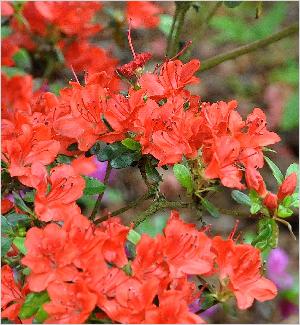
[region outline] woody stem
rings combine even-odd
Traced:
[[[145,211],[140,214],[135,218],[134,223],[135,227],[139,226],[138,225],[157,212],[161,210],[169,209],[184,208],[188,208],[191,204],[192,203],[173,201],[168,201],[164,199],[160,199],[152,203]]]
[[[99,209],[104,193],[103,191],[98,197],[96,201],[95,205],[92,211],[90,218],[91,220],[95,220],[94,219]],[[109,180],[109,178],[112,168],[110,164],[108,161],[106,171],[104,179],[104,185],[107,185]]]
[[[282,39],[298,32],[299,28],[298,22],[292,25],[276,33],[275,33],[268,37],[262,39],[243,46],[237,48],[224,54],[217,55],[213,57],[202,62],[200,70],[201,72],[212,68],[226,61],[231,60],[243,55],[254,51],[258,49],[263,48]]]

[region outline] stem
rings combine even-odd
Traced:
[[[94,207],[90,217],[91,220],[95,220],[94,219],[99,208],[104,194],[104,192],[102,192],[98,197],[97,199]],[[108,161],[106,171],[104,179],[104,185],[107,185],[109,180],[109,178],[112,168],[110,164]]]
[[[188,208],[191,204],[190,203],[173,201],[168,201],[163,199],[155,202],[148,207],[145,211],[136,217],[134,223],[135,227],[139,226],[138,225],[157,212],[161,210],[168,209],[184,208]]]
[[[237,48],[224,54],[217,55],[213,57],[202,62],[200,70],[201,72],[212,68],[226,61],[231,60],[243,55],[264,47],[267,46],[293,34],[298,32],[299,28],[298,22],[268,37]]]
[[[123,213],[130,209],[134,208],[144,201],[148,200],[149,199],[155,195],[153,192],[149,191],[139,198],[134,201],[129,203],[128,205],[121,208],[112,212],[110,215],[111,216],[115,216]]]
[[[176,7],[176,9],[172,24],[171,30],[169,35],[168,37],[167,56],[169,57],[173,57],[178,52],[179,46],[179,41],[183,26],[186,13],[190,7],[192,3],[193,2],[178,1],[176,3],[175,1]]]

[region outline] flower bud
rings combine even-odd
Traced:
[[[278,193],[278,198],[280,201],[284,199],[285,197],[293,194],[296,188],[297,184],[297,175],[296,173],[292,173],[285,179],[279,188]]]
[[[268,192],[268,193],[265,198],[264,197],[263,204],[270,210],[275,210],[277,208],[278,204],[278,200],[277,195],[270,192]]]

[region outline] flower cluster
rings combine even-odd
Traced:
[[[26,291],[37,292],[47,290],[50,300],[42,306],[48,314],[47,323],[82,323],[86,321],[97,305],[105,314],[96,316],[108,317],[114,321],[124,323],[203,323],[201,317],[191,312],[188,306],[201,297],[201,291],[189,277],[196,276],[205,279],[216,276],[219,280],[219,288],[215,295],[221,300],[234,295],[241,310],[252,305],[254,299],[261,301],[272,299],[277,293],[275,285],[260,274],[261,260],[259,250],[247,244],[237,244],[233,238],[233,234],[225,240],[218,236],[211,238],[205,233],[205,229],[197,230],[194,225],[186,223],[180,219],[178,212],[173,211],[164,230],[164,234],[152,238],[144,233],[134,250],[125,244],[130,228],[122,225],[119,218],[112,218],[95,227],[87,218],[79,214],[75,217],[77,222],[65,223],[61,226],[51,222],[42,229],[34,227],[27,232],[25,244],[27,252],[21,263],[31,269],[24,288],[14,282],[11,269],[7,266],[3,266],[2,275],[4,315],[12,320],[16,318],[21,306]]]

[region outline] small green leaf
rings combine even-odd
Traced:
[[[262,251],[272,248],[276,248],[278,243],[278,237],[279,231],[278,226],[275,220],[270,218],[264,218],[266,219],[261,219],[258,224],[258,234],[251,243],[254,246],[258,248]]]
[[[19,194],[15,192],[12,192],[14,199],[15,203],[21,210],[30,214],[33,215],[33,213],[31,209],[27,206]]]
[[[85,179],[86,185],[84,192],[85,195],[91,195],[100,194],[104,192],[106,187],[104,184],[97,179],[92,177],[84,176],[82,177]]]
[[[285,218],[289,217],[293,214],[293,210],[289,209],[291,208],[286,207],[281,204],[278,206],[277,213],[278,217]]]
[[[31,192],[26,192],[24,197],[23,200],[30,203],[34,202],[35,198],[35,191],[29,191]]]
[[[295,172],[298,176],[299,172],[299,165],[297,163],[293,163],[287,168],[286,172],[285,177],[286,178],[291,174]]]
[[[214,305],[216,301],[216,298],[209,292],[203,292],[203,295],[202,293],[201,298],[203,298],[203,302],[201,304],[201,310],[204,311],[208,309]]]
[[[117,169],[125,168],[130,166],[141,158],[141,154],[138,152],[134,152],[130,151],[132,152],[127,152],[121,155],[116,157],[111,160],[111,167]]]
[[[8,221],[6,217],[2,216],[1,217],[1,234],[13,234],[13,230],[12,226]]]
[[[251,205],[251,201],[248,195],[242,192],[237,190],[233,190],[231,193],[232,198],[238,203],[244,205],[252,206]]]
[[[10,27],[8,26],[1,26],[1,38],[2,40],[9,36],[10,35],[12,31]]]
[[[71,157],[70,157],[66,155],[60,154],[56,157],[56,161],[60,164],[70,164],[72,160]]]
[[[259,203],[254,202],[254,203],[251,204],[250,211],[251,214],[255,214],[261,209],[262,205]]]
[[[126,147],[131,150],[136,151],[140,151],[141,149],[141,147],[140,143],[130,138],[127,138],[121,141],[121,143]]]
[[[67,147],[67,150],[70,151],[78,151],[78,143],[76,142],[77,143],[73,143]]]
[[[35,324],[40,324],[44,323],[44,321],[48,318],[48,314],[44,309],[42,305],[38,310],[37,313],[36,313],[32,323]]]
[[[187,190],[190,194],[193,190],[193,184],[192,177],[190,171],[185,165],[181,164],[175,164],[173,167],[173,171],[175,176],[177,180],[181,185],[182,186],[187,189]]]
[[[265,156],[264,157],[272,172],[272,173],[276,180],[278,184],[281,184],[283,182],[284,178],[283,174],[282,173],[276,164],[269,158]]]
[[[9,77],[11,77],[19,75],[25,75],[26,73],[22,70],[21,69],[16,67],[12,67],[2,66],[1,68],[3,73]]]
[[[299,193],[295,193],[291,195],[292,200],[291,205],[291,206],[295,208],[299,208]]]
[[[37,313],[40,308],[44,303],[49,301],[49,297],[47,291],[42,291],[44,292],[34,293],[29,293],[26,297],[24,304],[23,304],[19,313],[19,317],[22,319],[26,319],[32,316]]]
[[[28,276],[31,272],[30,268],[27,267],[23,269],[22,273],[27,276]]]
[[[25,238],[23,237],[15,237],[13,241],[13,243],[18,249],[22,254],[26,255],[27,251],[26,247],[25,246]]]
[[[285,207],[289,207],[291,205],[292,201],[292,197],[290,196],[286,196],[283,200],[281,204]]]
[[[12,243],[12,239],[7,237],[1,237],[1,257],[5,256],[7,252],[8,252],[10,248]]]
[[[31,220],[31,218],[27,215],[25,214],[11,213],[7,215],[6,216],[6,217],[9,223],[13,226],[19,225],[21,223],[26,223],[26,224],[30,222]]]
[[[145,164],[145,169],[147,177],[152,181],[158,183],[163,180],[161,176],[155,167],[149,159],[148,158]]]
[[[140,240],[141,239],[141,235],[137,232],[135,230],[131,229],[128,234],[127,236],[127,240],[136,245]]]
[[[215,218],[219,218],[220,217],[220,213],[218,209],[210,202],[206,199],[205,198],[201,198],[201,201],[203,206],[210,214],[211,215]]]
[[[24,70],[30,70],[32,65],[31,63],[31,59],[27,51],[23,48],[20,48],[17,53],[14,54],[13,59],[16,65],[16,67],[18,67]]]

